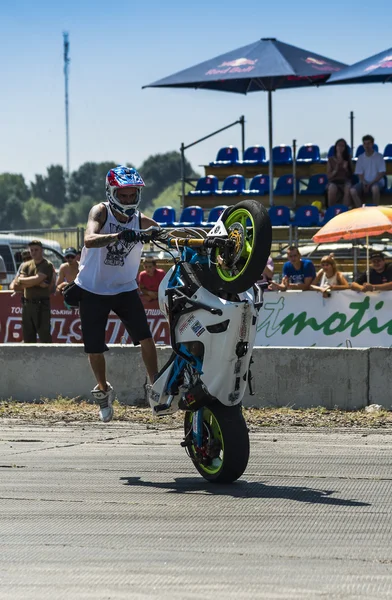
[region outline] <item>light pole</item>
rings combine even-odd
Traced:
[[[68,91],[68,74],[70,61],[69,54],[69,47],[68,32],[63,32],[64,61],[64,67],[65,89],[65,114],[66,136],[66,171],[67,183],[69,179],[69,114]]]

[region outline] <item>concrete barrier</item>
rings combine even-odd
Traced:
[[[359,409],[371,403],[377,403],[390,408],[389,374],[392,366],[392,355],[390,350],[382,348],[361,349],[331,348],[290,348],[268,347],[254,349],[254,363],[252,367],[256,394],[252,397],[247,393],[244,398],[244,406],[267,406],[305,408],[315,406],[323,406],[329,409],[336,407],[346,410]],[[89,397],[89,391],[96,384],[81,344],[18,344],[0,345],[0,399],[7,399],[11,397],[19,401],[32,401],[42,398],[55,398],[60,395],[67,397]],[[125,404],[135,404],[144,400],[146,376],[140,350],[131,346],[111,345],[110,350],[106,355],[108,379],[115,388],[118,400]],[[170,348],[157,346],[160,368],[172,353]]]

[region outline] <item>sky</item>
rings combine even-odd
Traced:
[[[212,91],[141,88],[171,74],[262,38],[271,37],[345,63],[350,64],[392,47],[391,24],[392,8],[390,0],[379,0],[374,10],[365,0],[348,3],[281,0],[277,2],[218,0],[192,2],[181,0],[157,0],[110,2],[99,0],[58,1],[48,0],[0,0],[0,49],[4,59],[0,63],[0,172],[22,173],[28,182],[52,164],[66,165],[63,57],[63,30],[69,33],[71,63],[69,73],[70,165],[71,172],[85,162],[112,160],[118,164],[129,162],[138,167],[150,155],[179,149],[182,142],[186,145],[244,116],[246,120],[246,147],[255,144],[268,145],[267,93],[254,93],[246,96]],[[298,146],[311,141],[326,151],[340,136],[350,140],[350,111],[355,112],[354,142],[357,147],[363,134],[372,133],[382,150],[392,139],[392,84],[371,84],[283,90],[273,93],[273,117],[274,145],[296,141]],[[195,169],[215,159],[218,148],[231,144],[241,147],[240,127],[236,126],[188,150],[186,156]]]

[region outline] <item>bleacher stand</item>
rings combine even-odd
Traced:
[[[328,207],[324,215],[324,218],[322,222],[322,225],[324,225],[333,218],[337,215],[348,210],[348,207],[342,204],[335,204],[335,205]]]
[[[220,192],[221,195],[239,195],[243,193],[245,189],[245,178],[239,174],[234,174],[236,175],[231,175],[225,178],[222,186],[222,190]]]
[[[268,210],[268,214],[269,214],[272,226],[286,226],[291,224],[290,211],[288,207],[284,206],[271,206]]]
[[[300,195],[324,195],[325,193],[328,182],[327,176],[324,174],[315,174],[310,177],[307,188],[304,190],[300,191]]]
[[[226,205],[220,205],[222,206],[217,206],[211,209],[210,213],[209,213],[207,222],[203,222],[203,226],[209,227],[213,227],[220,216],[224,211],[227,207]]]
[[[162,227],[174,227],[176,224],[176,217],[174,208],[167,206],[163,206],[165,207],[160,207],[155,210],[153,215],[153,219]]]
[[[273,164],[292,164],[292,151],[291,146],[282,144],[273,148],[272,152],[273,160]]]
[[[203,215],[203,210],[200,206],[191,206],[184,208],[181,214],[179,223],[177,223],[177,226],[201,226],[203,221],[204,213]]]
[[[219,150],[215,161],[209,163],[212,166],[225,166],[238,163],[239,159],[239,155],[238,148],[231,146],[225,147]]]
[[[293,179],[293,175],[284,175],[279,177],[277,181],[276,186],[273,193],[277,196],[289,196],[293,195],[294,188]],[[297,193],[299,188],[299,182],[300,181],[296,180]]]
[[[219,187],[218,182],[218,178],[213,175],[208,175],[199,179],[196,185],[196,189],[188,192],[188,195],[193,196],[204,196],[213,195],[217,193]]]
[[[392,143],[388,143],[385,147],[383,155],[386,162],[392,162]]]
[[[320,214],[318,208],[315,206],[309,205],[307,206],[301,206],[297,208],[294,219],[292,225],[299,227],[303,227],[320,226]]]
[[[318,145],[308,144],[304,144],[299,150],[297,154],[297,163],[304,164],[311,164],[320,162],[320,149]]]
[[[243,192],[247,194],[253,196],[263,196],[269,193],[269,176],[264,175],[260,174],[253,177],[249,185],[249,189]]]
[[[247,165],[267,164],[266,158],[265,148],[257,145],[249,147],[245,150],[243,159],[242,164]]]

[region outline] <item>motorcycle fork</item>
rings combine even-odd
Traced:
[[[198,448],[202,448],[203,438],[203,409],[200,409],[194,413],[192,425],[193,438],[195,443]]]

